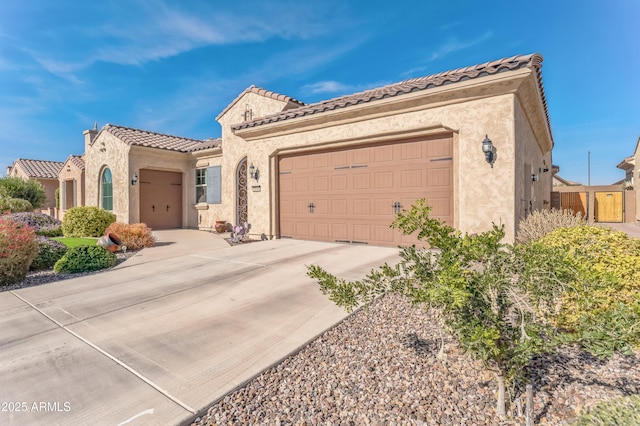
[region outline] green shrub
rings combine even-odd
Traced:
[[[123,246],[125,246],[131,250],[138,250],[147,247],[151,247],[155,246],[155,239],[152,233],[152,229],[143,223],[131,224],[127,224],[115,222],[110,225],[105,231],[105,235],[112,233],[119,237]]]
[[[602,402],[591,408],[584,411],[575,421],[574,426],[594,426],[617,425],[640,425],[640,395],[631,395]]]
[[[67,247],[63,244],[57,241],[55,241],[43,236],[37,236],[38,246],[38,254],[32,262],[30,268],[31,270],[46,269],[53,267],[56,262],[66,253]]]
[[[34,208],[28,200],[17,198],[0,198],[0,212],[4,212],[9,211],[14,213],[25,212],[31,212]]]
[[[112,213],[98,207],[92,206],[81,206],[69,209],[65,214],[62,223],[62,229],[64,237],[101,237],[104,233],[107,227],[116,220],[116,216]]]
[[[26,275],[30,265],[38,252],[38,245],[35,234],[32,228],[16,222],[8,216],[0,217],[0,285],[10,285],[22,281]]]
[[[0,198],[14,198],[23,199],[29,201],[33,208],[40,208],[46,203],[46,195],[45,190],[41,183],[35,180],[30,179],[26,180],[18,177],[5,177],[0,179]]]
[[[640,323],[640,240],[631,238],[627,234],[606,228],[590,226],[557,229],[539,240],[541,244],[562,249],[573,263],[574,268],[581,271],[581,279],[568,285],[564,292],[562,307],[555,320],[556,324],[580,335],[583,343],[592,352],[606,355],[618,350],[629,353],[632,346],[640,347],[640,327],[632,324]]]
[[[57,273],[70,273],[87,272],[99,270],[115,266],[117,259],[116,255],[99,246],[77,246],[69,249],[62,258],[55,263],[54,270]]]
[[[48,215],[42,213],[26,212],[20,213],[13,213],[10,215],[15,221],[34,228],[37,235],[49,237],[55,237],[62,236],[61,221]]]
[[[558,228],[574,227],[584,225],[585,223],[580,212],[574,215],[570,210],[566,210],[562,211],[557,209],[539,210],[535,211],[524,219],[519,222],[516,238],[516,242],[521,243],[538,240]]]

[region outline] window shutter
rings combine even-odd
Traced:
[[[221,204],[221,166],[206,167],[206,177],[207,199],[207,204]]]

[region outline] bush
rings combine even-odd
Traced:
[[[66,212],[62,222],[62,230],[65,237],[101,237],[104,233],[107,227],[116,220],[116,216],[112,213],[98,207],[92,206],[81,206],[71,208]]]
[[[632,325],[640,322],[640,240],[631,238],[627,234],[606,228],[590,226],[557,229],[539,240],[539,243],[563,249],[576,269],[582,271],[582,279],[569,285],[564,292],[562,309],[556,319],[558,325],[583,336],[583,342],[591,352],[608,355],[616,349],[629,353],[632,346],[640,346],[640,327]]]
[[[516,237],[516,242],[521,243],[538,240],[558,228],[574,227],[584,225],[585,223],[580,212],[574,215],[572,211],[568,210],[561,211],[555,208],[550,210],[539,210],[535,211],[524,219],[520,221]]]
[[[0,212],[4,212],[6,211],[18,213],[19,212],[30,212],[34,209],[30,202],[26,200],[18,198],[0,198]]]
[[[574,425],[577,426],[593,426],[616,425],[640,425],[640,395],[632,395],[623,397],[615,398],[611,400],[602,402],[580,414]]]
[[[35,234],[32,228],[16,222],[9,217],[5,216],[0,217],[0,285],[10,285],[22,281],[26,275],[30,265],[38,252],[38,245]]]
[[[0,198],[14,198],[23,199],[29,201],[33,208],[40,208],[46,203],[46,195],[45,190],[41,183],[35,180],[30,179],[26,180],[18,177],[5,177],[0,179]]]
[[[10,215],[15,221],[34,228],[37,235],[52,237],[62,236],[61,221],[46,214],[29,212],[24,212],[22,213],[13,213]]]
[[[143,223],[129,224],[115,222],[109,225],[105,231],[105,235],[112,233],[119,237],[122,243],[122,245],[127,247],[127,249],[134,250],[138,250],[144,247],[151,247],[155,246],[155,239],[152,233],[152,229]]]
[[[61,259],[56,262],[54,266],[54,272],[59,273],[74,273],[95,271],[111,267],[116,265],[117,261],[116,255],[99,246],[81,246],[70,248]]]
[[[32,262],[30,268],[32,270],[52,268],[57,261],[66,253],[67,249],[65,245],[57,241],[55,241],[43,236],[37,236],[38,248],[38,254]]]

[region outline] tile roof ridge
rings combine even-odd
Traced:
[[[15,160],[17,161],[30,161],[37,162],[54,163],[58,163],[62,164],[65,162],[61,162],[53,160],[49,160],[33,159],[23,158],[19,158]]]
[[[236,104],[242,97],[244,95],[248,93],[254,93],[265,97],[284,102],[291,102],[299,105],[304,107],[305,103],[301,101],[290,96],[281,94],[252,84],[241,92],[216,116],[216,121],[222,116]]]
[[[327,111],[408,93],[479,77],[484,77],[483,73],[490,75],[505,71],[526,67],[534,70],[539,87],[545,115],[549,129],[551,128],[546,98],[542,82],[541,67],[543,59],[541,54],[537,53],[515,55],[479,64],[446,71],[421,77],[409,79],[379,87],[333,98],[301,106],[244,122],[232,126],[232,130],[239,130],[310,114],[321,113]]]
[[[135,131],[150,134],[161,136],[169,137],[187,140],[197,142],[205,142],[206,140],[202,140],[196,139],[164,133],[156,132],[127,126],[117,125],[108,123],[102,128],[108,130],[114,128]]]

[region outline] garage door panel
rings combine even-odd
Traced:
[[[318,176],[313,179],[312,182],[312,190],[316,192],[319,191],[325,191],[329,190],[329,176],[325,175],[321,175],[323,176]]]
[[[348,165],[347,155],[347,151],[340,151],[336,152],[332,152],[331,155],[331,166],[335,168],[335,167],[346,166]]]
[[[334,191],[342,191],[347,190],[348,186],[348,182],[347,175],[345,174],[339,174],[341,175],[332,176],[331,179],[331,189]]]
[[[332,223],[330,227],[330,236],[334,241],[339,240],[349,240],[348,227],[346,223]]]
[[[367,147],[368,148],[362,148],[353,150],[352,157],[352,164],[357,165],[365,165],[370,163],[371,159],[371,148]]]
[[[420,187],[424,186],[423,179],[423,171],[420,169],[415,169],[411,170],[404,170],[400,171],[401,176],[400,180],[402,188],[413,188]]]
[[[298,177],[295,181],[294,190],[297,192],[305,192],[309,191],[309,178],[305,177]]]
[[[353,240],[360,242],[368,242],[372,240],[372,225],[368,224],[353,224]]]
[[[387,171],[383,172],[378,172],[374,174],[374,183],[375,189],[385,189],[392,188],[394,183],[393,175],[393,171]]]
[[[372,212],[371,203],[371,199],[353,199],[353,215],[356,216],[360,215],[365,216],[371,216]]]
[[[330,227],[328,223],[314,223],[314,235],[316,238],[327,239],[331,236],[330,235],[329,231]]]
[[[402,236],[398,230],[390,228],[398,205],[407,210],[417,199],[426,198],[428,204],[432,206],[432,215],[451,224],[453,215],[452,158],[452,138],[448,136],[421,140],[415,139],[407,141],[299,155],[308,159],[309,169],[294,168],[296,164],[305,162],[288,161],[283,164],[293,164],[291,174],[280,175],[280,233],[293,232],[294,238],[334,241],[363,242],[371,244],[395,246],[417,242],[415,236]],[[293,186],[292,191],[283,190],[291,188],[290,179],[300,180],[301,184]],[[291,212],[288,203],[296,199],[295,211]],[[291,223],[300,224],[298,230],[291,231]],[[309,203],[313,203],[313,213],[309,208]],[[283,157],[280,162],[291,157]]]
[[[375,163],[387,163],[393,161],[393,146],[380,146],[373,148],[374,152],[374,159]]]
[[[353,179],[353,188],[356,190],[366,190],[371,188],[371,175],[368,171],[367,173],[360,173],[354,174]]]
[[[423,157],[422,144],[418,142],[412,142],[410,143],[405,143],[401,145],[401,160],[419,159]]]

